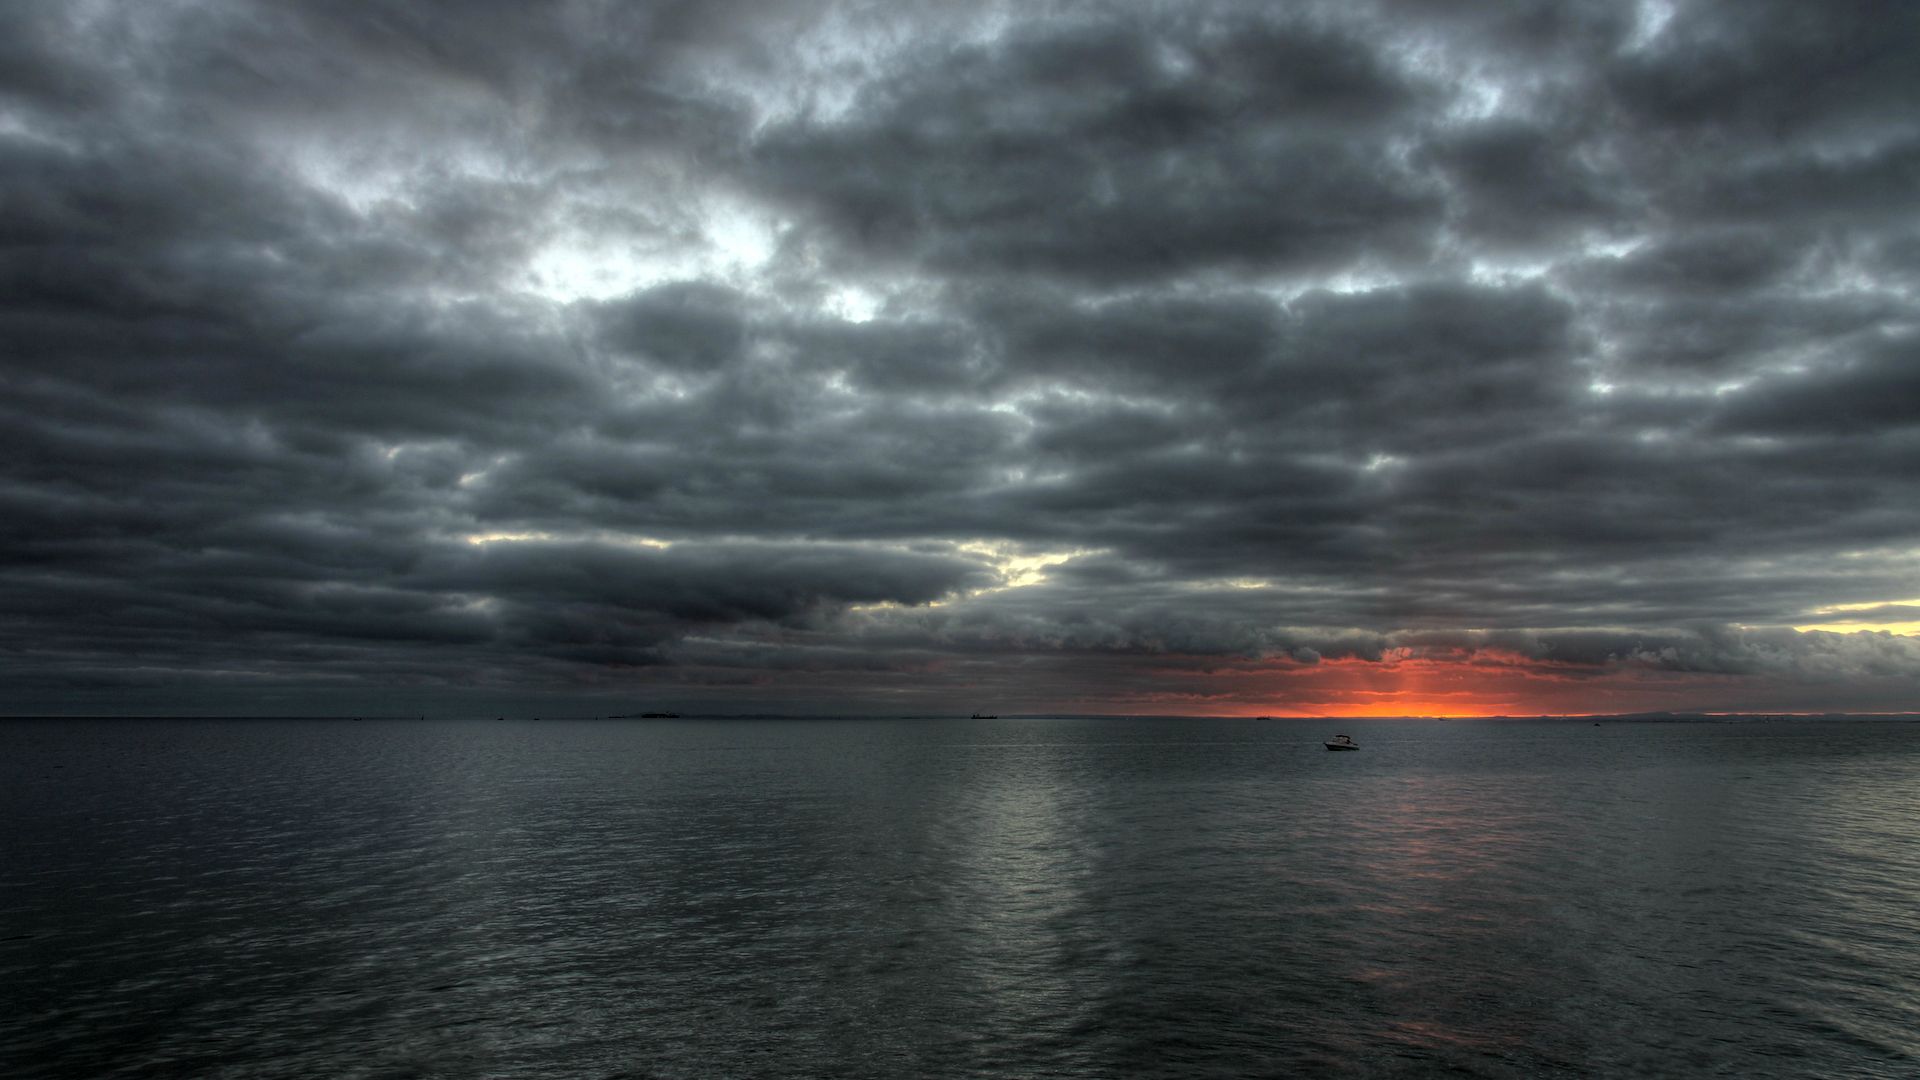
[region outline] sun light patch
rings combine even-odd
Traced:
[[[1802,632],[1823,631],[1835,633],[1880,632],[1905,636],[1920,635],[1920,598],[1878,602],[1832,605],[1818,609],[1812,614],[1828,617],[1824,621],[1796,625],[1792,628]]]

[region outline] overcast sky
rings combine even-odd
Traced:
[[[1288,714],[1912,709],[1920,695],[1920,3],[1347,0],[1324,4],[501,3],[83,2],[0,6],[0,712],[1004,711]]]

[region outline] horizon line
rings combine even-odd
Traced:
[[[1123,720],[1127,719],[1304,721],[1457,720],[1563,720],[1668,721],[1740,719],[1876,719],[1920,721],[1920,711],[1657,710],[1625,713],[1537,713],[1439,714],[1423,713],[1339,714],[1105,713],[1036,712],[995,714],[986,717],[941,713],[907,714],[871,712],[696,712],[654,717],[629,714],[488,715],[484,713],[408,713],[404,714],[348,713],[34,713],[0,714],[0,722],[36,720],[240,720],[417,721],[426,720],[542,722],[596,720],[893,720],[936,721],[986,719],[1011,720]]]

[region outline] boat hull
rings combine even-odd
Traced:
[[[1347,745],[1332,743],[1323,743],[1328,751],[1356,751],[1360,748],[1356,745]]]

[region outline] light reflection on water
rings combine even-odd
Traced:
[[[955,722],[489,723],[162,722],[0,723],[0,1073],[10,1076],[610,1076],[1467,1075],[1914,1076],[1920,1068],[1920,725],[1873,723],[1710,725],[1352,722],[1362,753],[1325,754],[1322,725],[1295,721]]]

